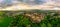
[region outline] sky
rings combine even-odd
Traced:
[[[7,5],[5,6],[15,4],[19,2],[16,0],[0,0],[0,6],[4,6]]]
[[[60,3],[60,0],[0,0],[0,7],[5,7],[11,5],[15,5],[17,3],[21,3],[19,2],[24,3],[26,3],[30,5],[34,5],[32,6],[37,5],[44,5],[45,3],[52,4],[53,5],[52,1],[53,2]],[[50,2],[51,2],[52,3],[50,3]]]
[[[0,0],[0,4],[10,4],[17,3],[22,1],[29,4],[30,3],[31,4],[35,4],[33,3],[38,4],[42,4],[50,1],[59,2],[60,2],[60,0],[18,0],[20,1],[16,0]]]
[[[51,1],[60,2],[60,0],[5,0],[0,0],[0,3],[8,3],[6,4],[11,3],[13,3],[15,1],[15,3],[21,1],[19,2],[23,1],[28,2],[28,1],[32,2],[33,1],[34,2],[35,1],[35,4],[37,2],[38,3],[47,2]]]

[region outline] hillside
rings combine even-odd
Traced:
[[[31,10],[29,11],[14,11],[16,12],[10,11],[0,11],[0,27],[60,27],[60,11],[52,10]]]

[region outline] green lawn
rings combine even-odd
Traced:
[[[8,27],[8,26],[12,19],[12,17],[10,17],[3,15],[6,13],[4,12],[0,12],[0,27]]]
[[[0,21],[0,27],[8,27],[10,22],[11,22],[12,18],[12,17],[3,16]]]

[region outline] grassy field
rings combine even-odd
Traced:
[[[5,12],[0,12],[0,27],[8,27],[10,22],[11,22],[12,18],[13,17],[5,15]]]

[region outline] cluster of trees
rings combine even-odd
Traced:
[[[14,16],[12,21],[10,25],[10,27],[60,27],[60,18],[56,16],[59,16],[59,14],[57,14],[57,13],[52,16],[50,15],[52,14],[47,13],[49,14],[45,16],[44,20],[43,20],[39,23],[32,23],[29,18],[30,17],[26,17],[22,15],[20,15]]]
[[[45,19],[38,23],[32,23],[32,21],[28,18],[30,17],[27,17],[21,14],[13,16],[4,15],[7,13],[5,12],[0,12],[0,17],[1,15],[3,19],[3,23],[2,24],[0,23],[0,27],[3,27],[1,25],[4,25],[4,27],[7,26],[5,27],[9,26],[7,27],[60,27],[60,16],[59,18],[60,14],[58,13],[52,13],[52,14],[49,12],[48,11],[44,18]],[[39,13],[42,13],[40,12],[36,11]],[[43,11],[43,13],[44,13],[44,12]],[[33,13],[32,12],[32,14],[33,14]],[[6,24],[7,24],[8,25],[6,25]]]

